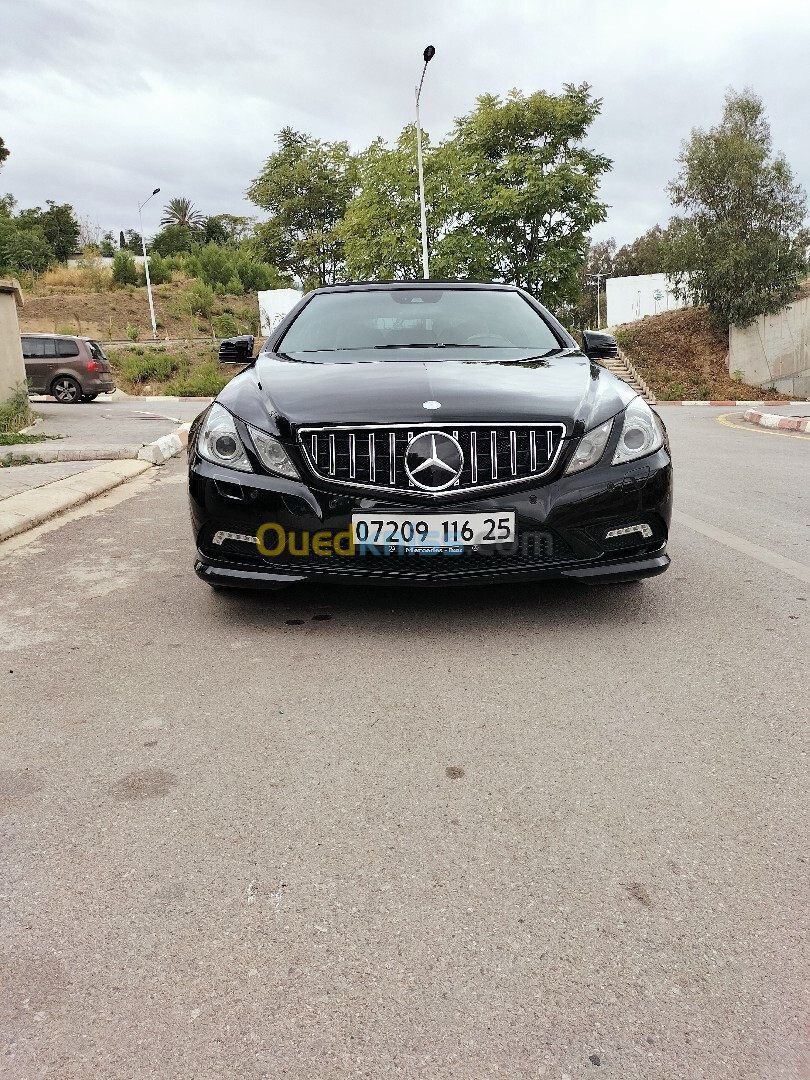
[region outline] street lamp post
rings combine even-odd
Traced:
[[[591,281],[596,283],[597,317],[597,329],[599,329],[601,324],[601,282],[608,276],[600,273],[591,275]]]
[[[154,340],[157,336],[155,315],[151,287],[151,283],[142,219],[142,209],[151,198],[160,191],[160,188],[155,188],[151,194],[143,203],[138,205],[139,220],[144,260],[144,267],[153,336]]]
[[[423,55],[424,65],[419,85],[416,89],[416,123],[419,193],[420,203],[421,231],[422,262],[424,280],[429,278],[428,250],[426,226],[426,214],[424,190],[423,164],[421,130],[419,108],[421,91],[424,80],[427,65],[435,54],[435,49],[432,45],[425,48]]]

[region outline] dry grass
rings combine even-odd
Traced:
[[[711,322],[706,308],[686,308],[666,312],[618,327],[615,333],[619,344],[659,400],[785,400],[786,394],[737,381],[728,372],[728,333],[717,329]]]
[[[26,290],[25,307],[19,312],[21,332],[65,332],[92,337],[102,341],[127,340],[127,327],[137,328],[141,342],[151,335],[150,315],[146,288],[133,286],[105,291],[82,291],[72,288],[48,286],[45,293],[41,285],[39,295],[30,295]],[[152,288],[159,338],[183,338],[203,336],[228,336],[233,332],[255,332],[258,328],[258,300],[256,294],[214,297],[211,312],[213,320],[192,313],[186,300],[189,287],[188,281],[181,279]],[[233,329],[222,333],[221,315],[233,313]]]
[[[56,267],[40,275],[34,287],[34,292],[47,295],[56,290],[69,290],[74,292],[91,293],[107,292],[113,289],[112,270],[90,259],[74,268]]]

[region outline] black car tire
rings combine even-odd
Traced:
[[[78,381],[69,376],[60,376],[54,380],[50,388],[50,394],[55,398],[58,403],[65,404],[71,404],[80,402],[82,398],[82,389]]]
[[[98,393],[85,393],[82,398],[82,401],[88,403],[94,401],[98,397]]]

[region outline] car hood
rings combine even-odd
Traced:
[[[263,352],[254,364],[234,378],[218,396],[218,400],[240,419],[285,438],[298,426],[335,424],[410,423],[414,424],[563,422],[569,436],[577,420],[583,432],[616,415],[636,394],[632,388],[576,350],[540,358],[517,350],[483,360],[478,356],[426,357],[423,350],[407,350],[407,354],[381,360],[378,352],[352,352],[352,362],[319,363]],[[440,402],[440,408],[425,409],[425,402]]]

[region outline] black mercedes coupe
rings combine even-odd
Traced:
[[[192,425],[189,442],[189,489],[199,577],[213,586],[267,589],[307,580],[363,579],[370,582],[434,585],[558,578],[600,583],[634,580],[663,573],[671,562],[666,552],[672,500],[672,467],[665,425],[644,399],[599,362],[617,352],[614,338],[586,331],[582,350],[545,307],[519,288],[498,284],[428,281],[334,285],[304,295],[253,359],[251,339],[233,339],[221,345],[220,358],[247,364]]]

